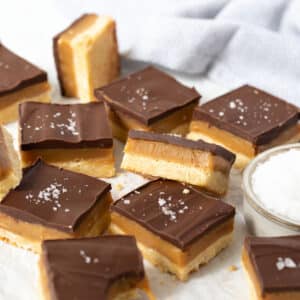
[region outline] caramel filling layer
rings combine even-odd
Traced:
[[[121,166],[123,169],[134,172],[152,176],[158,176],[170,179],[184,182],[202,187],[214,193],[222,195],[226,193],[228,185],[229,175],[231,167],[230,163],[221,157],[216,156],[209,152],[182,147],[165,143],[141,140],[137,140],[129,138],[125,147],[125,154]]]
[[[276,138],[269,143],[265,145],[257,146],[248,141],[233,134],[229,132],[210,125],[209,123],[197,120],[191,122],[190,131],[191,133],[195,133],[199,132],[200,134],[206,136],[211,140],[215,141],[216,143],[222,145],[226,148],[236,153],[241,153],[249,157],[249,158],[253,158],[256,154],[274,146],[286,143],[286,142],[295,141],[300,138],[300,126],[296,125],[291,127],[282,133]]]
[[[106,149],[96,148],[85,148],[83,149],[41,149],[25,151],[21,151],[22,162],[24,167],[28,166],[32,164],[40,157],[46,162],[53,165],[73,171],[81,173],[95,177],[110,177],[114,176],[115,172],[114,161],[113,148]]]
[[[122,141],[126,141],[128,131],[131,129],[147,131],[151,131],[161,133],[168,133],[170,132],[176,134],[184,135],[188,132],[188,128],[190,121],[192,117],[193,109],[197,105],[193,103],[183,108],[176,111],[156,122],[148,126],[145,125],[131,117],[119,111],[109,108],[108,110],[110,119],[113,125],[113,132],[114,136]]]
[[[8,215],[2,212],[0,214],[0,238],[19,247],[32,250],[35,252],[39,253],[41,249],[41,244],[43,240],[60,239],[86,237],[92,237],[99,236],[108,227],[110,220],[109,208],[112,201],[110,194],[104,197],[82,220],[73,233],[62,231],[39,224],[26,222]]]
[[[252,290],[251,291],[252,298],[250,299],[257,300],[299,300],[300,298],[300,292],[298,291],[277,292],[267,293],[263,293],[255,271],[247,250],[244,247],[242,254],[242,260],[244,268],[247,274],[249,283]],[[272,274],[269,275],[272,276]]]
[[[57,43],[58,61],[60,65],[61,78],[66,96],[77,97],[85,101],[90,101],[94,100],[94,89],[105,85],[118,76],[119,72],[119,60],[114,21],[109,17],[93,15],[87,15],[76,23],[68,30],[59,36]]]
[[[0,97],[0,123],[8,123],[14,121],[18,118],[18,105],[23,102],[27,101],[44,102],[50,102],[50,85],[46,82],[44,82],[27,87],[7,95]]]
[[[230,165],[228,161],[227,161],[221,157],[216,156],[209,152],[205,151],[187,148],[171,144],[154,141],[150,141],[128,138],[125,148],[125,153],[131,153],[139,155],[148,156],[155,159],[165,159],[171,162],[179,163],[183,164],[187,166],[197,167],[206,169],[210,171],[216,170],[228,173],[230,169]]]
[[[114,211],[113,211],[111,215],[112,220],[112,224],[116,224],[119,228],[127,234],[134,235],[139,242],[149,248],[151,248],[157,251],[161,254],[166,257],[175,264],[181,267],[185,266],[196,257],[196,256],[207,248],[222,236],[232,232],[233,230],[233,218],[225,222],[214,229],[208,232],[185,249],[183,250],[174,245],[148,230],[139,224],[125,217]]]

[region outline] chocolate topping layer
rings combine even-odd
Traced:
[[[197,103],[201,96],[194,88],[189,88],[183,85],[167,74],[151,66],[112,83],[104,87],[95,90],[95,95],[99,100],[103,100],[110,106],[117,111],[120,111],[136,119],[146,125],[151,125],[152,123],[161,119],[173,112],[192,103]]]
[[[132,192],[120,199],[112,206],[112,210],[138,223],[163,239],[173,244],[183,250],[212,229],[233,217],[235,213],[235,209],[231,206],[216,198],[211,197],[192,187],[178,182],[160,179],[151,182]]]
[[[12,92],[14,92],[32,85],[35,84],[47,81],[47,73],[7,49],[4,45],[0,43],[0,96],[3,96]]]
[[[109,291],[113,284],[125,280],[133,280],[137,283],[145,278],[143,263],[142,257],[137,247],[135,239],[129,236],[104,236],[104,237],[81,239],[44,241],[42,247],[42,261],[46,268],[46,272],[49,281],[48,286],[50,291],[51,299],[62,300],[73,300],[77,299],[102,300],[111,299],[109,296]]]
[[[249,256],[254,268],[263,293],[269,292],[300,291],[300,236],[288,236],[286,237],[269,237],[265,238],[259,237],[247,237],[245,241],[245,248]]]
[[[129,138],[149,141],[153,141],[166,143],[171,144],[182,147],[190,148],[192,149],[210,152],[214,155],[220,156],[226,160],[233,164],[235,158],[235,154],[218,145],[207,143],[201,140],[195,141],[184,138],[180,136],[168,134],[163,134],[151,132],[132,130],[130,130],[128,134]]]
[[[34,165],[23,170],[23,177],[19,186],[9,192],[0,204],[0,211],[18,220],[54,228],[63,231],[70,232],[74,232],[81,221],[93,208],[100,201],[106,196],[110,189],[110,184],[104,182],[88,176],[69,171],[45,164],[42,160],[38,160]]]
[[[26,102],[19,106],[21,137],[21,150],[44,149],[69,148],[85,148],[90,147],[111,148],[113,144],[112,134],[105,109],[103,103],[96,102],[84,104],[72,104],[68,105],[52,104],[47,104],[32,102]]]
[[[198,107],[195,109],[193,119],[208,122],[211,126],[215,126],[247,140],[256,145],[261,145],[269,143],[281,133],[289,127],[297,124],[299,117],[299,109],[293,105],[286,102],[272,95],[249,85],[245,85]]]
[[[95,14],[83,14],[82,16],[77,19],[68,27],[64,30],[58,34],[53,38],[53,52],[56,69],[57,73],[57,77],[62,95],[65,96],[66,96],[65,92],[62,78],[63,76],[59,59],[58,50],[58,41],[62,34],[66,33],[67,32],[73,28],[76,24],[80,23],[83,19],[87,17],[88,16],[93,15]]]

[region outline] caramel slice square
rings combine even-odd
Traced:
[[[110,177],[115,175],[113,148],[113,141],[111,129],[103,103],[95,103],[63,105],[55,104],[27,103],[20,105],[20,142],[22,162],[24,167],[31,165],[36,159],[40,157],[48,163],[73,171],[96,177]]]
[[[88,176],[72,172],[45,164],[42,160],[38,160],[34,165],[23,170],[23,177],[19,185],[13,190],[9,192],[0,204],[0,238],[19,247],[32,250],[39,253],[42,241],[48,239],[61,239],[99,236],[107,227],[110,221],[109,208],[112,201],[110,193],[110,185],[104,182]]]
[[[173,273],[181,280],[186,280],[191,272],[197,270],[201,264],[205,264],[231,243],[233,230],[235,209],[221,200],[211,197],[194,187],[173,181],[160,179],[151,182],[132,192],[115,202],[112,208],[110,232],[117,234],[127,234],[134,235],[145,258],[163,271]]]
[[[252,299],[261,300],[284,300],[288,299],[295,300],[300,300],[300,236],[287,236],[285,237],[248,237],[245,239],[242,258],[243,264],[251,289]]]
[[[18,104],[27,101],[50,102],[50,85],[48,84],[46,72],[40,69],[9,50],[4,45],[0,43],[0,123],[5,124],[17,120],[18,114]]]
[[[195,110],[191,124],[188,138],[196,140],[200,139],[223,146],[237,155],[235,166],[238,168],[244,168],[255,155],[271,147],[286,143],[295,142],[300,140],[300,128],[298,124],[299,116],[299,108],[257,88],[247,85],[245,85],[202,105]]]
[[[13,140],[11,136],[7,130],[2,126],[0,126],[0,202],[8,192],[8,191],[12,189],[20,183],[21,177],[21,166],[19,158],[17,153],[14,148],[13,144]]]
[[[65,30],[56,36],[53,41],[53,46],[57,72],[61,91],[64,96],[79,98],[87,102],[94,100],[94,89],[110,83],[114,79],[119,76],[120,63],[119,61],[118,46],[116,36],[116,25],[113,19],[107,16],[98,16],[95,14],[85,14],[74,22]]]
[[[185,134],[187,133],[193,110],[197,104],[201,96],[194,88],[190,88],[183,85],[167,74],[151,66],[114,82],[95,91],[95,95],[99,100],[103,101],[107,104],[111,121],[113,125],[113,132],[114,136],[122,141],[126,140],[127,134],[129,129],[159,132],[170,132],[180,134]]]
[[[126,170],[139,173],[146,175],[156,176],[188,183],[202,187],[214,193],[221,195],[225,194],[227,190],[231,167],[235,159],[235,155],[227,150],[217,145],[209,144],[200,140],[196,141],[189,140],[179,136],[141,131],[135,131],[131,130],[129,134],[121,167]]]
[[[135,239],[130,236],[103,236],[105,237],[64,240],[58,240],[44,241],[42,247],[42,252],[40,260],[40,278],[42,295],[41,299],[48,300],[65,300],[82,299],[97,300],[107,300],[136,299],[138,289],[144,290],[148,295],[150,300],[154,298],[149,289],[146,275],[144,269],[142,257],[137,247]]]

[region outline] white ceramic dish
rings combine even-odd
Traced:
[[[284,218],[274,214],[263,207],[253,191],[251,181],[252,175],[258,165],[276,154],[292,149],[300,149],[300,143],[293,144],[276,147],[264,152],[256,157],[244,170],[242,184],[244,201],[243,202],[244,214],[250,233],[259,236],[274,236],[291,235],[300,234],[300,225],[295,223],[287,218]]]

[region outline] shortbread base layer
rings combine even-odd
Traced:
[[[151,125],[147,126],[123,113],[114,111],[110,108],[107,108],[109,117],[111,121],[112,125],[113,136],[118,139],[122,142],[126,142],[128,134],[128,131],[133,129],[136,130],[148,131],[160,133],[169,133],[176,134],[184,136],[188,133],[190,121],[192,117],[192,113],[194,108],[197,104],[191,104],[173,113],[166,117],[161,120],[155,122]]]
[[[290,291],[282,292],[262,293],[257,276],[246,249],[244,247],[242,254],[242,261],[243,267],[245,271],[247,279],[250,289],[250,299],[253,300],[300,300],[300,291]],[[270,276],[274,276],[271,273]]]
[[[116,36],[115,22],[110,17],[91,15],[86,15],[75,24],[68,30],[61,35],[55,43],[57,54],[57,62],[63,86],[63,91],[66,96],[79,98],[86,102],[95,101],[94,93],[94,89],[105,85],[109,83],[119,75],[119,58],[117,41]]]
[[[193,140],[198,140],[200,139],[209,143],[213,143],[221,146],[236,154],[236,159],[234,165],[235,168],[239,169],[243,169],[255,156],[257,154],[270,148],[283,144],[287,144],[296,142],[300,141],[300,125],[296,125],[288,129],[276,138],[271,142],[267,144],[257,147],[253,144],[246,140],[234,135],[231,133],[217,128],[208,124],[208,123],[200,121],[192,121],[190,128],[190,132],[186,137]]]
[[[129,171],[146,175],[156,176],[188,183],[199,186],[218,195],[223,195],[227,192],[230,168],[230,163],[226,168],[224,159],[218,167],[218,158],[213,162],[208,153],[206,153],[199,151],[198,158],[195,150],[185,151],[179,147],[166,147],[166,151],[160,157],[153,153],[151,157],[151,145],[146,144],[149,150],[148,156],[144,154],[139,154],[138,149],[133,147],[127,148],[128,143],[125,148],[125,153],[121,164],[121,168]],[[172,152],[177,155],[178,161],[172,160]],[[184,152],[190,152],[188,156]]]
[[[0,97],[0,123],[6,124],[12,122],[16,121],[18,118],[18,107],[20,103],[31,101],[47,103],[50,102],[50,86],[46,81],[45,83],[41,83],[33,85],[7,95]]]
[[[13,144],[13,140],[12,138],[5,128],[0,128],[0,130],[2,130],[4,141],[3,141],[5,145],[7,152],[6,154],[7,158],[7,162],[4,164],[8,167],[2,172],[0,172],[3,176],[0,176],[0,202],[1,202],[5,195],[12,189],[18,185],[21,179],[22,173],[20,161],[17,153],[14,148]]]
[[[49,164],[69,170],[80,173],[95,177],[111,177],[115,175],[114,156],[113,152],[113,148],[106,149],[94,148],[86,148],[84,149],[39,149],[35,150],[21,151],[22,164],[24,168],[31,165],[39,158],[43,158],[42,159]]]
[[[113,234],[134,235],[137,240],[139,248],[147,260],[162,271],[171,273],[176,275],[178,279],[183,281],[187,280],[190,273],[199,269],[199,266],[205,264],[218,254],[223,249],[229,245],[232,239],[233,231],[233,218],[209,232],[185,250],[182,250],[174,245],[165,240],[162,239],[137,223],[115,212],[112,212],[112,221],[108,230]]]
[[[71,238],[94,237],[100,236],[108,227],[110,223],[110,217],[109,208],[112,201],[111,196],[109,195],[102,200],[100,204],[96,205],[92,210],[81,222],[73,233],[70,233],[56,229],[44,226],[40,224],[30,223],[12,217],[2,212],[0,214],[0,239],[17,247],[32,251],[37,253],[41,253],[41,245],[43,240],[64,239]]]
[[[148,297],[149,300],[155,300],[155,298],[150,290],[147,278],[139,281],[128,279],[129,280],[124,279],[116,282],[111,288],[109,292],[108,300],[134,300],[138,298],[139,290],[143,291]],[[39,281],[40,283],[39,288],[40,300],[53,300],[49,286],[50,282],[49,283],[50,278],[48,277],[44,260],[42,255],[39,262]]]

